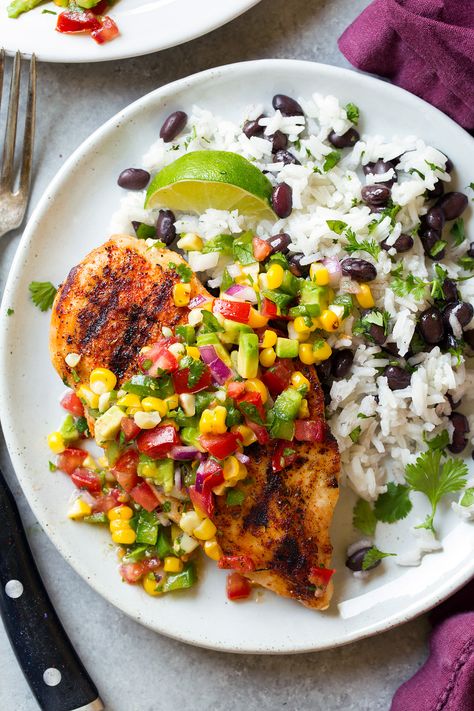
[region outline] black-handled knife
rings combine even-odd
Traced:
[[[14,652],[41,709],[45,711],[102,711],[104,707],[97,690],[72,645],[51,603],[33,558],[14,498],[0,469],[0,612]]]

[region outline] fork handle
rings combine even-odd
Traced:
[[[14,652],[40,708],[46,711],[100,711],[104,708],[95,686],[74,649],[51,603],[33,558],[14,498],[0,469],[0,582],[0,612]]]

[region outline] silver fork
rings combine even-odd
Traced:
[[[0,177],[0,237],[6,233],[20,226],[23,220],[29,198],[35,126],[36,84],[36,58],[33,54],[30,61],[28,92],[23,141],[20,178],[18,190],[14,191],[15,174],[14,163],[20,91],[20,81],[21,53],[17,52],[14,59],[10,86],[8,110],[2,157]],[[3,48],[0,52],[0,103],[3,91],[5,60],[5,53]]]

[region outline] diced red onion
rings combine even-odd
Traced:
[[[202,360],[208,365],[218,358],[217,353],[213,345],[205,345],[203,346],[199,346],[199,349]]]
[[[192,309],[198,307],[202,304],[207,301],[206,297],[200,294],[198,294],[190,300],[189,304],[189,308]]]
[[[204,482],[207,478],[212,476],[222,474],[222,466],[218,462],[213,459],[207,458],[206,460],[201,462],[196,472],[195,488],[198,493],[202,492]]]
[[[171,455],[172,459],[180,461],[192,460],[196,459],[196,458],[199,453],[199,451],[196,447],[183,445],[172,447],[171,451]]]
[[[199,346],[199,350],[203,361],[209,366],[214,381],[220,385],[224,384],[232,375],[232,372],[229,368],[218,356],[214,346],[210,345],[203,346]]]
[[[180,467],[175,467],[174,478],[174,484],[177,489],[180,490],[182,489],[182,478],[181,471]]]
[[[241,463],[245,465],[249,464],[250,462],[250,457],[247,455],[240,452],[235,452],[235,456],[239,461]]]
[[[248,301],[252,303],[257,303],[257,298],[255,290],[251,287],[246,285],[236,284],[232,284],[229,288],[225,293],[230,296],[234,297],[236,300],[243,301]]]
[[[339,260],[335,257],[328,257],[324,259],[323,258],[322,262],[328,271],[329,275],[329,286],[333,287],[338,285],[341,279],[342,271]]]

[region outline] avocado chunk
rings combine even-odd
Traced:
[[[281,337],[277,337],[276,348],[276,353],[279,358],[295,358],[298,356],[299,348],[299,343],[296,339],[292,339]]]
[[[114,405],[98,418],[95,423],[95,438],[99,446],[101,446],[110,440],[114,439],[119,431],[121,422],[125,415],[122,409],[115,405]]]
[[[256,333],[240,333],[237,366],[237,370],[240,376],[244,378],[253,378],[257,377],[259,361],[258,338]]]
[[[300,304],[314,304],[318,305],[321,311],[327,309],[329,301],[328,288],[323,286],[320,286],[312,282],[304,282],[301,287],[300,298]]]

